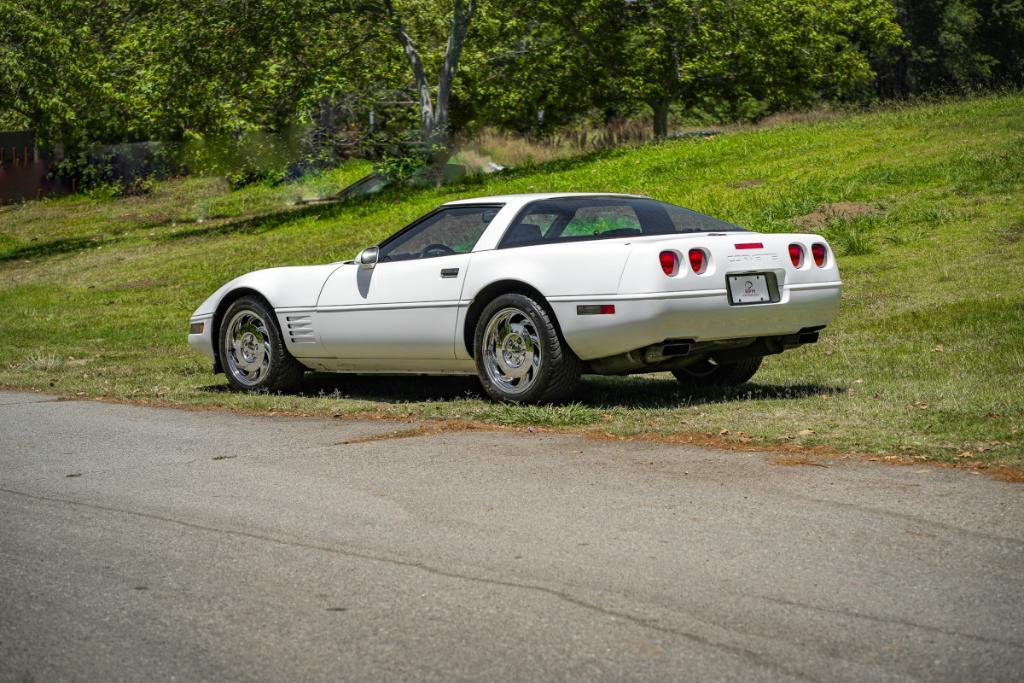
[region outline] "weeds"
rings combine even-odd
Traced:
[[[56,354],[52,352],[40,351],[33,351],[26,357],[22,363],[22,367],[29,370],[50,373],[60,368],[63,364],[62,359]]]
[[[840,256],[856,256],[874,253],[876,246],[875,233],[879,222],[876,218],[868,216],[861,216],[850,219],[834,219],[828,222],[825,234],[833,248]]]

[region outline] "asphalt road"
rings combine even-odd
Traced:
[[[527,432],[466,432],[364,440],[415,425],[152,409],[0,392],[0,680],[739,680],[1020,680],[1024,675],[1024,487],[943,469],[847,462],[812,468],[771,464],[769,456],[632,442],[605,442]]]

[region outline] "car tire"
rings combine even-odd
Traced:
[[[710,359],[704,360],[690,367],[673,370],[672,373],[683,386],[695,390],[731,387],[740,385],[750,380],[758,370],[763,359],[760,355],[739,361],[719,364]]]
[[[262,299],[246,295],[232,303],[222,316],[218,334],[218,347],[221,363],[229,384],[235,390],[249,392],[269,392],[288,391],[298,387],[306,370],[288,351],[285,345],[273,311]]]
[[[567,397],[576,385],[582,370],[582,363],[562,339],[551,312],[539,302],[524,294],[512,293],[498,296],[485,307],[478,320],[474,336],[474,355],[479,378],[486,393],[496,401],[510,403],[539,403],[555,401]]]

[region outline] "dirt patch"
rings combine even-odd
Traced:
[[[1024,223],[1018,223],[996,231],[1001,240],[1010,244],[1014,244],[1024,239]]]
[[[949,463],[934,463],[945,468],[967,471],[973,474],[983,474],[995,480],[1009,483],[1024,484],[1024,470],[1004,465],[993,465],[985,463],[971,464]]]
[[[826,468],[830,466],[817,461],[810,457],[803,455],[789,455],[787,456],[777,456],[767,459],[770,464],[785,466],[810,466]]]
[[[590,439],[610,441],[639,441],[666,444],[687,445],[741,452],[770,452],[791,455],[795,458],[808,460],[808,464],[825,459],[837,460],[867,457],[857,454],[843,454],[826,445],[807,446],[789,443],[772,444],[752,438],[741,432],[714,433],[692,432],[678,432],[666,434],[641,434],[626,436],[617,435],[606,432],[589,431],[577,432],[562,430],[566,433],[574,433]],[[797,463],[776,463],[780,464],[799,464]]]
[[[819,229],[825,227],[831,220],[850,220],[862,216],[880,216],[885,213],[880,209],[866,204],[853,202],[838,202],[820,206],[813,212],[794,218],[793,223],[798,227],[804,229]]]
[[[334,445],[350,445],[381,441],[385,441],[434,435],[447,432],[484,431],[500,431],[489,425],[464,421],[443,421],[427,423],[427,425],[360,437],[338,442]],[[370,416],[361,416],[355,419],[395,419],[389,418],[374,417]],[[350,415],[340,416],[335,417],[354,418]]]

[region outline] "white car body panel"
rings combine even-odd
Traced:
[[[632,249],[615,295],[553,296],[549,298],[568,344],[581,359],[589,360],[625,352],[669,339],[711,341],[741,337],[793,334],[803,328],[826,326],[837,313],[841,286],[838,269],[830,251],[825,268],[817,267],[808,256],[797,270],[788,258],[788,244],[801,243],[809,256],[811,245],[826,241],[817,235],[743,233],[679,235],[622,239]],[[775,303],[750,306],[730,306],[725,285],[725,275],[749,272],[774,272],[782,300]],[[708,270],[697,275],[687,265],[687,252],[693,247],[705,249],[710,255]],[[576,305],[587,304],[615,304],[615,316],[576,316]],[[677,251],[681,265],[676,274],[667,277],[658,264],[659,253],[666,250]],[[764,249],[737,251],[736,243],[763,243]]]
[[[557,242],[498,249],[504,233],[526,205],[537,200],[590,195],[565,193],[499,196],[452,202],[444,206],[502,205],[470,253],[379,263],[370,269],[352,262],[261,270],[238,277],[217,290],[192,314],[191,323],[205,323],[203,332],[189,335],[190,346],[215,360],[215,313],[225,300],[242,290],[258,292],[274,309],[288,349],[303,365],[316,370],[397,373],[459,374],[476,372],[465,342],[468,313],[481,292],[496,283],[518,281],[541,293],[553,311],[566,343],[584,362],[614,356],[670,340],[690,340],[696,342],[788,335],[829,324],[838,310],[841,286],[838,268],[830,248],[823,268],[812,263],[810,245],[828,243],[818,235],[739,232],[660,235]],[[776,303],[731,306],[725,284],[729,273],[774,272],[780,298]],[[688,267],[687,253],[691,247],[703,249],[709,257],[709,268],[698,275]],[[666,250],[676,251],[680,261],[679,271],[667,277],[658,263],[659,254]],[[615,305],[613,315],[578,315],[577,306],[593,304]],[[802,244],[806,257],[800,269],[793,266],[786,251],[791,243]],[[762,243],[762,248],[738,249],[740,243]],[[633,195],[601,195],[638,198]]]
[[[327,279],[316,307],[314,326],[319,333],[327,356],[348,359],[454,359],[454,340],[460,297],[472,254],[459,254],[426,259],[380,263],[373,269],[364,269],[355,264],[344,264]],[[441,270],[456,271],[455,277],[441,278]]]

